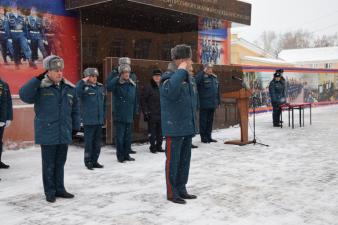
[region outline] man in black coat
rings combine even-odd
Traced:
[[[281,68],[274,73],[274,78],[270,83],[269,88],[269,92],[273,109],[273,126],[276,127],[280,127],[280,120],[281,110],[280,106],[285,103],[286,103],[286,89],[285,80],[282,75],[284,71]]]
[[[158,69],[153,70],[152,78],[149,85],[145,87],[141,95],[141,106],[145,121],[148,122],[148,133],[150,134],[149,138],[150,146],[150,152],[154,153],[159,152],[165,152],[162,148],[162,142],[163,138],[161,128],[161,115],[160,98],[159,85],[161,77],[162,71]]]

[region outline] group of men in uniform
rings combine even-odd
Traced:
[[[46,57],[52,53],[51,46],[54,42],[54,40],[48,40],[49,36],[54,34],[54,31],[49,31],[53,27],[51,24],[51,19],[46,15],[43,19],[39,16],[36,8],[32,7],[30,11],[30,15],[28,16],[23,15],[18,8],[15,2],[8,8],[6,14],[4,7],[0,6],[0,48],[4,64],[8,65],[8,56],[14,63],[18,70],[23,58],[23,60],[27,60],[30,67],[37,68],[36,61],[38,58],[38,51],[39,49],[44,59]]]
[[[19,94],[22,101],[34,105],[35,115],[34,123],[35,129],[35,142],[41,146],[43,186],[47,202],[55,202],[57,197],[66,198],[74,198],[73,194],[67,192],[64,183],[64,167],[67,159],[68,145],[72,143],[72,138],[80,129],[80,121],[82,121],[84,128],[85,149],[84,154],[84,164],[90,170],[104,167],[98,161],[101,147],[102,129],[105,118],[105,98],[106,90],[113,93],[113,115],[116,132],[116,154],[118,162],[122,163],[136,160],[130,156],[131,150],[131,138],[133,121],[138,110],[138,87],[136,75],[132,72],[130,59],[125,57],[119,59],[119,66],[112,72],[107,81],[106,88],[96,80],[99,75],[97,68],[88,68],[84,70],[82,79],[75,86],[63,77],[64,60],[54,54],[43,59],[44,72],[34,77],[21,87]],[[153,90],[144,90],[141,98],[144,117],[149,123],[151,152],[165,152],[162,148],[162,134],[166,140],[166,155],[167,159],[165,168],[167,185],[167,197],[171,202],[182,204],[186,203],[185,199],[194,199],[198,197],[188,193],[186,186],[188,179],[190,165],[192,138],[197,132],[196,114],[198,102],[200,102],[201,116],[207,116],[200,124],[201,139],[205,143],[213,142],[211,135],[212,118],[210,119],[219,103],[217,76],[212,73],[212,65],[206,65],[205,69],[196,76],[195,81],[192,72],[191,47],[186,45],[178,45],[172,49],[172,56],[173,62],[169,65],[169,69],[164,73],[158,69],[154,70],[151,83]],[[1,103],[7,102],[6,107],[1,107],[0,130],[2,135],[4,127],[8,127],[13,118],[10,92],[7,84],[0,80],[0,91]],[[212,100],[212,104],[204,104],[212,98],[217,98]],[[212,92],[209,94],[203,92]]]
[[[202,64],[213,63],[211,64],[216,64],[219,62],[221,54],[222,49],[219,46],[215,40],[214,41],[205,39],[202,40],[201,53],[201,58]]]

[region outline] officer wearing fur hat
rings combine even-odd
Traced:
[[[107,90],[111,92],[114,96],[113,105],[114,111],[113,115],[114,123],[116,131],[116,150],[117,158],[118,162],[122,163],[126,161],[134,161],[135,159],[130,156],[131,142],[132,126],[137,108],[136,83],[130,78],[131,69],[128,64],[121,64],[118,68],[119,75],[110,80],[107,85]]]
[[[72,143],[72,134],[76,133],[80,128],[80,118],[78,100],[76,93],[75,86],[65,79],[63,75],[64,61],[59,56],[51,55],[43,60],[43,65],[46,71],[30,80],[20,89],[19,94],[22,101],[29,104],[34,104],[35,116],[34,122],[35,124],[35,143],[41,145],[42,161],[42,167],[43,183],[45,195],[48,202],[55,202],[56,197],[67,198],[72,198],[75,196],[67,192],[64,186],[64,168],[67,156],[68,145]]]
[[[211,135],[214,116],[215,110],[220,104],[220,97],[219,82],[217,76],[213,72],[213,65],[209,63],[204,65],[204,70],[200,71],[196,76],[196,80],[199,96],[200,109],[199,124],[199,129],[202,143],[218,142],[216,140],[212,139]]]
[[[161,116],[162,133],[166,138],[166,167],[167,199],[175,203],[182,204],[186,203],[185,199],[195,199],[197,196],[189,194],[186,188],[188,180],[190,166],[192,137],[196,134],[196,122],[195,118],[196,108],[194,101],[195,93],[194,95],[193,85],[189,71],[192,71],[192,51],[190,46],[183,44],[174,47],[171,51],[171,57],[176,68],[172,67],[172,71],[168,71],[163,74],[161,79],[160,88]]]
[[[138,80],[136,75],[132,70],[130,73],[130,77],[132,81],[136,84],[136,88],[137,104],[138,106],[138,98],[139,94],[138,85]],[[121,66],[128,65],[131,69],[131,59],[127,57],[122,57],[118,59],[118,65]],[[108,77],[106,82],[107,84],[115,77],[119,76],[119,74],[118,67],[117,67],[113,69]],[[130,154],[136,154],[136,151],[133,151],[131,148],[129,151]],[[112,102],[114,102],[114,94],[112,97]],[[138,112],[138,109],[136,109],[135,114],[139,113]],[[112,110],[114,114],[114,112],[115,110],[113,106]],[[114,106],[114,103],[111,104]]]
[[[8,169],[9,167],[10,166],[2,162],[2,160],[3,142],[2,141],[5,128],[9,127],[11,122],[13,119],[13,114],[12,99],[9,87],[9,85],[4,81],[0,78],[0,169]]]
[[[150,147],[150,152],[154,153],[161,152],[165,152],[162,148],[162,141],[163,139],[161,127],[161,115],[160,98],[160,94],[159,87],[162,71],[159,69],[154,69],[152,73],[152,78],[147,86],[146,85],[141,95],[141,108],[144,115],[144,119],[148,124],[148,128]]]
[[[84,161],[85,165],[89,170],[93,170],[93,168],[103,168],[103,165],[99,164],[98,160],[100,153],[101,148],[102,128],[103,123],[104,125],[105,103],[105,91],[104,87],[101,83],[97,82],[97,78],[99,75],[97,68],[86,68],[83,73],[85,77],[77,83],[76,87],[77,95],[80,101],[81,115],[82,122],[84,126],[84,136],[85,146]]]
[[[281,126],[280,117],[281,111],[280,106],[285,103],[286,103],[286,86],[284,77],[282,75],[284,71],[283,69],[279,69],[274,73],[274,77],[269,86],[269,92],[273,109],[273,126],[275,127],[279,127]]]

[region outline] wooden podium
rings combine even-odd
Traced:
[[[221,94],[223,98],[229,98],[236,99],[237,105],[239,111],[240,119],[241,139],[241,140],[228,141],[224,144],[229,144],[240,145],[240,146],[249,144],[254,142],[248,140],[248,131],[249,101],[249,96],[250,98],[251,94],[249,91],[244,88],[243,88],[238,91],[225,93]]]

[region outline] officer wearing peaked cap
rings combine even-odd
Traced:
[[[80,120],[78,99],[74,85],[65,79],[63,75],[64,61],[59,56],[51,55],[43,60],[43,65],[46,71],[28,81],[20,90],[19,93],[21,100],[29,104],[34,104],[35,116],[34,122],[35,124],[35,143],[41,145],[43,182],[44,190],[47,201],[53,203],[57,197],[68,198],[73,198],[74,196],[66,191],[64,184],[64,168],[67,156],[68,145],[72,143],[72,135],[80,129]]]
[[[83,73],[84,78],[77,83],[76,87],[77,95],[80,101],[81,115],[82,120],[84,127],[85,152],[84,157],[84,162],[86,167],[90,170],[94,168],[103,168],[103,165],[99,164],[98,160],[100,153],[101,148],[102,130],[102,125],[104,124],[105,112],[105,88],[101,83],[97,82],[97,78],[99,75],[97,68],[86,68]]]

